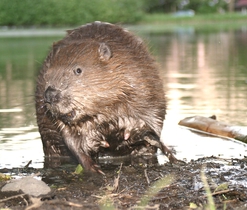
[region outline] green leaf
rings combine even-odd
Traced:
[[[79,175],[80,174],[84,173],[83,172],[83,166],[82,168],[81,164],[78,164],[76,168],[74,173]]]
[[[194,203],[190,203],[189,208],[191,209],[195,209],[199,207]]]

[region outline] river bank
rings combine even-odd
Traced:
[[[142,20],[142,21],[138,22],[138,26],[141,26],[143,30],[147,31],[151,28],[158,32],[161,31],[173,31],[178,28],[191,28],[202,31],[220,30],[229,29],[235,29],[241,27],[246,27],[247,31],[247,14],[241,13],[228,13],[220,14],[196,14],[193,16],[177,16],[173,14],[146,14]]]

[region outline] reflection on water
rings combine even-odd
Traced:
[[[190,132],[179,131],[176,125],[180,120],[186,117],[196,115],[209,116],[215,114],[219,120],[232,124],[246,126],[247,104],[246,96],[247,92],[247,30],[242,29],[225,31],[211,32],[202,32],[193,30],[180,30],[170,33],[165,33],[156,35],[151,33],[143,35],[148,42],[160,66],[160,70],[167,96],[168,108],[165,126],[166,134],[164,140],[170,145],[177,147],[180,141],[180,146],[184,147],[189,144],[192,149],[195,144],[189,140],[198,138],[198,142],[202,140],[212,147],[212,137],[205,141],[205,138],[196,136],[192,137]],[[33,167],[42,167],[43,155],[42,147],[39,135],[37,131],[33,98],[35,86],[35,78],[38,70],[49,49],[50,44],[61,37],[43,36],[45,37],[18,37],[14,36],[8,38],[0,37],[0,131],[0,168],[5,167],[11,167],[24,166],[29,160],[33,160]],[[203,151],[208,151],[204,145],[193,150],[188,150],[197,155],[210,155]],[[243,155],[246,151],[243,145],[239,147],[233,144],[226,147],[233,148]],[[222,146],[224,143],[218,139],[213,142]],[[181,153],[181,147],[178,150],[181,157],[189,155]],[[217,150],[219,154],[223,152]],[[178,135],[170,135],[174,133]]]
[[[0,138],[1,142],[0,147],[1,152],[0,155],[0,168],[5,167],[13,168],[14,167],[18,167],[22,166],[23,167],[27,164],[30,159],[35,167],[42,168],[43,166],[43,160],[42,155],[43,157],[42,145],[39,134],[37,131],[37,127],[29,126],[30,127],[8,128],[4,128],[0,130]]]
[[[0,97],[0,168],[5,167],[16,167],[25,166],[31,159],[33,163],[32,167],[43,167],[43,152],[40,137],[37,129],[35,116],[34,101],[35,79],[37,72],[47,53],[52,42],[58,39],[58,37],[20,37],[15,36],[11,37],[1,37],[0,40]]]
[[[162,139],[166,144],[175,149],[177,158],[182,160],[189,161],[192,159],[196,159],[200,158],[213,156],[221,158],[225,158],[229,159],[234,158],[244,158],[247,153],[247,144],[234,140],[227,138],[220,138],[216,136],[210,135],[203,133],[193,132],[184,127],[180,127],[174,124],[172,124],[167,120],[164,125],[164,128],[162,132]]]
[[[247,31],[240,30],[234,31],[204,33],[185,33],[169,34],[157,37],[153,36],[149,37],[155,44],[154,49],[161,67],[161,73],[164,77],[164,82],[168,100],[168,112],[167,119],[177,121],[185,116],[198,115],[209,116],[213,114],[217,115],[218,119],[232,124],[247,125],[246,117],[247,105],[246,95],[247,91],[247,62],[246,58],[247,50]]]

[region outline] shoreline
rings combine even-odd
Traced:
[[[204,15],[200,14],[189,17],[177,17],[171,14],[145,14],[142,20],[134,24],[116,23],[136,33],[153,33],[157,34],[167,32],[174,32],[182,30],[207,31],[237,30],[238,29],[247,30],[247,14],[237,13],[227,13],[223,14],[212,14]],[[46,36],[62,36],[66,34],[66,30],[73,28],[78,27],[78,25],[63,26],[59,27],[54,27],[50,25],[44,26],[0,26],[0,38],[5,37],[11,37]]]

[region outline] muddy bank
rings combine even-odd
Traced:
[[[168,163],[161,166],[154,163],[144,164],[131,164],[120,166],[115,166],[111,164],[100,165],[106,176],[96,174],[84,173],[77,175],[74,172],[76,165],[68,165],[54,169],[35,169],[31,168],[23,169],[1,169],[0,173],[11,173],[12,175],[25,176],[32,174],[40,173],[42,180],[50,186],[52,190],[49,194],[41,196],[37,198],[18,192],[0,192],[0,208],[22,209],[100,209],[113,207],[120,209],[136,209],[140,207],[144,208],[148,205],[150,209],[188,209],[190,208],[203,209],[207,208],[208,200],[205,190],[205,183],[202,182],[202,177],[201,172],[203,167],[215,205],[216,209],[243,209],[247,208],[247,184],[246,180],[247,168],[247,159],[230,159],[228,160],[211,157],[196,160],[183,165],[172,165]],[[160,179],[163,179],[159,186],[156,185]],[[4,185],[5,181],[1,181],[1,187]]]

